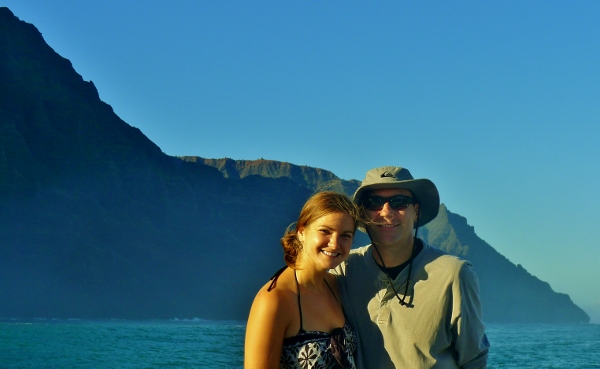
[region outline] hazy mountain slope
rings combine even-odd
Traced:
[[[475,267],[480,280],[480,287],[485,319],[489,321],[518,323],[533,322],[589,322],[589,316],[572,302],[568,295],[554,292],[548,283],[542,281],[530,274],[520,265],[515,265],[477,236],[472,226],[468,225],[467,220],[463,217],[447,210],[445,206],[441,204],[439,214],[432,222],[425,226],[421,233],[424,238],[430,243],[453,254],[460,256],[471,261]]]

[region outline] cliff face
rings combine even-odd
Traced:
[[[310,192],[287,179],[274,180],[255,176],[237,181],[227,180],[218,170],[200,163],[190,163],[166,155],[137,129],[123,122],[98,96],[93,84],[82,80],[67,60],[54,53],[34,27],[17,19],[6,7],[0,10],[0,210],[0,317],[38,317],[171,318],[175,317],[244,318],[255,291],[282,263],[278,239]],[[230,301],[224,306],[215,306],[214,301]]]
[[[200,162],[216,168],[227,178],[238,179],[253,175],[271,178],[288,178],[302,186],[307,187],[316,191],[324,191],[326,190],[352,194],[360,186],[360,182],[356,180],[342,180],[331,172],[323,169],[304,166],[300,166],[289,163],[263,159],[255,160],[234,160],[226,158],[216,159],[203,158],[194,156],[183,156],[182,160],[193,162]]]
[[[177,158],[166,155],[139,130],[122,121],[107,104],[101,101],[92,82],[84,81],[67,60],[56,54],[45,42],[35,27],[19,20],[6,7],[0,9],[0,318],[184,318],[245,319],[254,294],[283,263],[279,239],[287,225],[294,221],[302,204],[316,189],[332,189],[352,194],[358,185],[358,181],[344,181],[325,170],[272,161],[234,161],[227,159]],[[554,294],[547,285],[505,259],[476,237],[463,218],[445,211],[433,226],[424,233],[433,242],[454,252],[468,250],[467,257],[473,260],[480,276],[487,321],[587,321],[566,295]],[[544,315],[538,306],[552,306],[553,312]],[[456,236],[452,242],[442,236],[453,232]],[[521,302],[519,311],[511,307],[515,301]]]

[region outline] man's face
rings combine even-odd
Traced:
[[[386,202],[380,210],[367,210],[366,213],[372,223],[366,225],[373,242],[380,246],[401,248],[408,247],[412,247],[413,228],[417,218],[418,208],[418,204],[409,204],[407,208],[394,210],[388,201]],[[379,189],[371,192],[365,195],[367,197],[372,196],[389,197],[397,195],[412,197],[412,193],[405,189]]]

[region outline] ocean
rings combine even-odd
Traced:
[[[25,369],[66,368],[242,368],[245,322],[227,321],[194,320],[134,321],[111,320],[103,321],[67,320],[0,321],[0,369],[21,368]],[[491,345],[488,369],[502,368],[600,368],[600,325],[516,324],[488,324],[487,332]]]

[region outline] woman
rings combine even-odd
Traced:
[[[353,355],[356,348],[356,341],[353,330],[346,322],[335,277],[327,272],[340,264],[349,254],[357,224],[358,210],[347,196],[332,192],[321,192],[312,196],[303,207],[295,227],[290,227],[281,239],[286,265],[257,294],[251,308],[246,330],[245,353],[245,368],[355,368]]]

